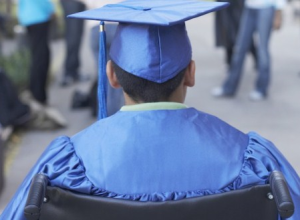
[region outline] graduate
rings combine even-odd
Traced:
[[[101,21],[100,45],[105,49],[105,26],[102,21],[112,21],[119,22],[118,28],[110,49],[111,60],[106,63],[103,54],[100,58],[99,83],[99,120],[87,128],[71,137],[63,136],[57,138],[50,144],[26,178],[0,217],[1,220],[24,220],[23,211],[32,178],[36,173],[42,173],[48,176],[50,185],[82,193],[107,197],[140,201],[158,201],[177,200],[224,192],[267,183],[271,171],[278,170],[283,173],[287,181],[295,206],[295,212],[291,220],[300,220],[300,178],[289,163],[273,144],[256,133],[252,132],[246,134],[214,116],[183,104],[188,87],[192,87],[195,82],[195,63],[192,59],[192,50],[184,21],[227,7],[228,3],[218,2],[204,2],[189,0],[154,0],[150,1],[138,0],[128,0],[120,3],[71,15],[72,18],[97,20]],[[126,104],[114,115],[106,118],[105,105],[105,71],[111,85],[115,88],[123,87]]]

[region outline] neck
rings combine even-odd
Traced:
[[[171,95],[167,100],[160,100],[156,102],[174,102],[181,103],[183,104],[185,100],[186,92],[186,87],[182,88],[183,87],[178,87]],[[140,101],[138,102],[130,98],[130,97],[127,93],[123,92],[124,94],[125,101],[125,105],[133,105],[145,103],[144,101]]]

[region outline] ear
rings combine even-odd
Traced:
[[[188,66],[185,73],[184,78],[184,85],[189,87],[193,87],[195,84],[195,71],[196,69],[194,60],[191,60],[191,61]]]
[[[106,71],[107,77],[111,86],[114,88],[119,88],[122,86],[119,83],[113,67],[111,60],[110,59],[107,63],[106,67]]]

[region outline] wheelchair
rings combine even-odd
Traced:
[[[198,197],[184,199],[175,201],[153,202],[145,202],[95,196],[77,193],[59,188],[47,186],[48,182],[47,177],[42,174],[35,175],[32,181],[24,211],[27,220],[122,220],[165,220],[169,219],[176,220],[277,220],[279,215],[283,218],[287,218],[292,216],[294,211],[294,205],[285,179],[281,172],[277,171],[273,171],[269,177],[269,183],[265,185],[259,185],[223,193]]]

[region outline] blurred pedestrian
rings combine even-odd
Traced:
[[[227,0],[229,1],[222,0],[218,0],[218,2],[229,2],[230,6],[223,10],[217,11],[215,14],[215,38],[217,47],[224,47],[226,53],[225,58],[226,63],[229,68],[232,58],[233,51],[237,36],[241,17],[244,5],[244,0]],[[257,58],[257,54],[255,44],[252,37],[251,47],[250,45],[250,51],[253,57],[256,67]]]
[[[2,45],[2,40],[3,34],[5,31],[5,20],[6,20],[4,15],[0,12],[0,56],[2,52],[2,47],[1,43]]]
[[[257,68],[258,74],[254,90],[250,94],[249,98],[254,101],[264,100],[268,94],[268,89],[270,80],[271,64],[269,49],[269,42],[272,30],[272,28],[276,30],[281,27],[282,19],[282,9],[285,4],[285,0],[246,0],[239,29],[237,40],[235,45],[234,52],[230,67],[228,76],[223,83],[222,87],[216,88],[212,91],[212,95],[216,97],[232,97],[236,94],[242,73],[242,70],[245,56],[251,43],[251,40],[255,33],[257,40],[258,57]]]
[[[73,82],[86,80],[88,76],[84,76],[79,73],[80,65],[80,58],[79,53],[81,45],[82,38],[84,27],[84,20],[72,19],[67,19],[67,15],[78,12],[86,10],[86,5],[84,0],[60,0],[60,2],[64,12],[65,24],[65,33],[66,51],[66,55],[64,65],[64,70],[63,77],[61,82],[61,86],[67,86],[72,84]]]
[[[55,109],[48,107],[44,107],[38,104],[38,102],[31,99],[24,100],[20,99],[19,95],[16,88],[13,83],[0,66],[0,127],[1,127],[13,130],[22,127],[22,128],[39,129],[52,129],[59,128],[65,125],[64,119],[62,117]]]
[[[5,23],[6,19],[4,15],[4,13],[3,15],[0,11],[0,38],[3,32],[4,34],[5,30]]]
[[[55,109],[47,106],[47,82],[49,70],[50,60],[49,35],[49,31],[51,19],[55,17],[55,12],[53,2],[50,0],[40,0],[36,1],[28,0],[19,0],[18,9],[18,16],[20,24],[26,27],[28,36],[31,56],[30,72],[29,77],[29,93],[25,93],[23,97],[24,102],[30,106],[32,111],[38,114],[43,112],[43,115],[47,115],[61,126],[65,126],[66,122],[63,116]]]
[[[10,126],[13,127],[17,127],[25,125],[30,121],[32,117],[31,113],[30,108],[29,106],[21,102],[21,101],[18,96],[17,91],[10,79],[7,76],[2,68],[0,66],[0,122],[0,127],[6,127]]]
[[[47,100],[46,84],[49,70],[50,58],[50,53],[48,37],[50,22],[51,18],[54,14],[54,8],[53,3],[49,0],[41,0],[37,1],[27,0],[20,0],[18,10],[18,16],[20,24],[26,27],[28,35],[31,55],[30,75],[29,82],[29,89],[34,99],[35,99],[42,104],[46,104]]]

